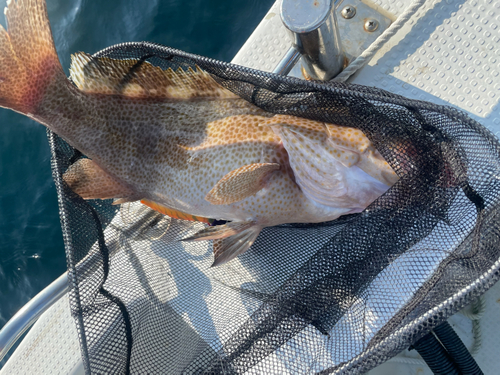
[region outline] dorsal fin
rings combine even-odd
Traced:
[[[80,90],[89,93],[116,95],[122,95],[139,98],[160,98],[173,100],[212,99],[238,98],[235,94],[219,85],[209,74],[198,67],[194,71],[191,67],[184,71],[180,68],[176,71],[170,69],[164,70],[145,61],[133,60],[120,60],[108,58],[94,58],[88,54],[80,52],[71,56],[72,61],[70,71],[71,78]]]

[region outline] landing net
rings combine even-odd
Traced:
[[[400,352],[487,290],[499,279],[500,158],[498,141],[488,130],[461,112],[449,107],[408,99],[374,88],[336,83],[316,83],[274,75],[205,58],[149,43],[128,43],[107,48],[94,56],[147,61],[166,70],[198,66],[208,72],[223,86],[265,110],[277,114],[287,114],[361,129],[370,139],[401,179],[362,213],[321,224],[285,225],[264,229],[250,250],[230,263],[212,269],[211,241],[186,243],[179,240],[202,229],[204,225],[167,218],[139,204],[112,206],[110,201],[84,201],[66,186],[61,176],[81,155],[56,136],[49,133],[69,270],[71,310],[77,324],[86,373],[122,373],[211,374],[230,373],[267,374],[354,373],[365,372]]]

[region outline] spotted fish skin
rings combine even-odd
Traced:
[[[115,198],[119,203],[141,200],[151,207],[164,207],[164,212],[177,211],[190,216],[232,221],[194,236],[188,240],[214,239],[215,265],[227,262],[248,249],[263,227],[292,222],[320,222],[337,218],[341,215],[360,211],[384,193],[398,178],[363,133],[358,130],[290,116],[269,114],[219,86],[207,73],[197,68],[177,71],[165,70],[132,60],[120,61],[107,58],[95,59],[83,52],[72,56],[71,81],[64,75],[53,44],[44,0],[9,1],[5,12],[10,31],[0,30],[0,105],[24,114],[48,127],[89,158],[77,162],[64,176],[66,183],[86,199]],[[124,82],[124,77],[133,66],[135,72]]]

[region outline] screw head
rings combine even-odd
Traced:
[[[368,32],[373,32],[377,30],[379,25],[378,21],[377,21],[373,19],[367,19],[364,24],[364,29]]]
[[[354,17],[356,13],[356,9],[354,6],[348,5],[344,7],[341,12],[342,17],[346,19],[350,19]]]

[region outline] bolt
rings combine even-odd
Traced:
[[[344,7],[341,12],[342,17],[346,19],[350,19],[354,17],[356,13],[356,9],[354,6],[348,5]]]
[[[373,19],[367,19],[365,23],[364,24],[364,29],[368,32],[373,32],[377,30],[379,25],[377,21]]]

